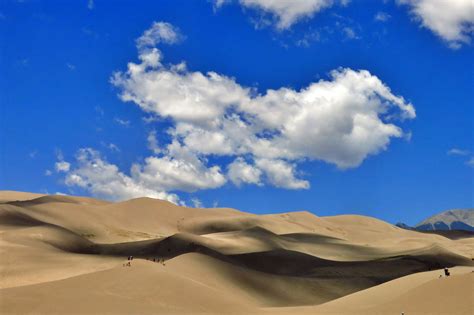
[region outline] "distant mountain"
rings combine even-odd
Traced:
[[[396,226],[401,228],[410,230],[414,230],[414,228],[402,222],[399,222],[395,224]]]
[[[455,209],[446,211],[430,217],[422,222],[415,226],[415,229],[420,231],[453,230],[459,230],[474,231],[474,207],[469,209]]]

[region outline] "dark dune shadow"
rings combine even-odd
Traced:
[[[12,201],[5,203],[7,204],[16,205],[14,206],[24,207],[37,205],[49,203],[63,203],[80,204],[80,202],[79,201],[72,198],[66,196],[56,195],[47,195],[49,196],[44,196],[29,200],[19,201]]]
[[[443,236],[450,239],[455,240],[467,238],[474,238],[474,231],[460,230],[432,230],[430,231],[419,231],[417,232],[428,234],[434,234],[438,235]]]

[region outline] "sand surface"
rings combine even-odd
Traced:
[[[440,235],[405,230],[373,218],[353,215],[319,217],[305,211],[270,215],[255,215],[228,208],[205,209],[181,207],[161,200],[142,198],[116,203],[81,197],[51,196],[9,191],[0,191],[0,314],[402,314],[474,314],[474,238],[463,237],[451,239]],[[450,267],[452,276],[439,278],[445,266]],[[130,267],[124,265],[130,255],[135,256]]]

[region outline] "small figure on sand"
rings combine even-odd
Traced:
[[[127,258],[128,262],[125,264],[123,264],[124,267],[129,266],[127,267],[131,267],[131,261],[133,260],[133,256],[128,256]]]
[[[450,276],[450,273],[448,268],[446,267],[445,266],[444,271],[445,276]]]

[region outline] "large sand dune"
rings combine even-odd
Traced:
[[[350,215],[331,217],[318,217],[308,212],[299,212],[260,216],[225,208],[205,209],[181,207],[161,200],[141,198],[118,203],[112,203],[84,197],[50,196],[16,192],[0,192],[0,314],[227,314],[402,314],[474,314],[473,263],[474,239],[459,237],[452,239],[437,235],[405,230],[373,218]],[[441,267],[451,267],[453,276],[439,278]],[[135,256],[130,267],[124,266],[129,255]]]

